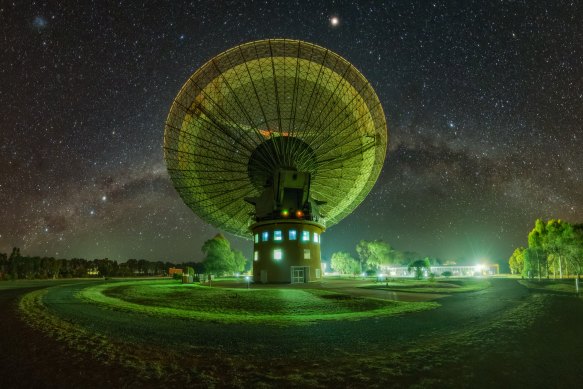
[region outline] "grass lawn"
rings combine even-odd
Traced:
[[[172,280],[158,280],[154,281],[136,281],[105,283],[83,289],[77,295],[82,299],[115,309],[120,309],[152,315],[237,323],[304,324],[322,320],[346,320],[397,314],[436,308],[439,304],[432,302],[419,302],[413,303],[354,297],[344,294],[316,289],[300,289],[278,288],[260,289],[230,288],[201,286],[197,284],[182,284]]]
[[[429,281],[431,280],[420,280],[404,278],[401,279],[391,279],[387,282],[381,282],[373,283],[363,286],[365,288],[387,290],[407,292],[428,293],[449,294],[453,293],[470,292],[481,290],[491,286],[488,280],[480,278],[460,278]]]
[[[524,279],[519,281],[520,284],[530,289],[552,293],[565,294],[576,294],[575,281],[574,279],[564,279],[552,280],[544,279],[540,281],[536,280],[528,280]],[[583,281],[580,281],[579,285],[580,289],[580,292],[583,292]]]
[[[50,279],[28,280],[24,279],[20,280],[0,281],[0,290],[20,289],[29,288],[35,288],[55,286],[65,284],[71,284],[80,282],[93,281],[97,282],[101,280],[91,279],[80,279],[78,278],[64,279]]]
[[[556,304],[565,304],[564,312],[571,312],[576,299],[548,294],[529,293],[514,282],[492,282],[493,287],[478,295],[458,295],[438,310],[395,318],[385,317],[359,321],[323,321],[310,326],[281,327],[277,326],[228,325],[171,318],[146,315],[130,310],[111,311],[119,306],[78,300],[84,291],[151,309],[168,308],[184,311],[195,309],[235,313],[244,308],[249,316],[285,311],[284,302],[302,298],[308,301],[302,310],[327,308],[331,312],[354,312],[355,308],[346,295],[310,289],[281,288],[248,290],[184,285],[169,281],[106,282],[100,285],[55,287],[26,294],[20,301],[21,313],[28,323],[75,350],[90,354],[97,360],[134,369],[139,377],[163,381],[164,386],[245,387],[434,387],[490,387],[497,386],[520,387],[539,383],[537,360],[558,347],[554,339],[524,364],[519,365],[539,342],[533,342],[532,327],[544,325],[536,334],[564,335],[567,340],[579,331],[575,320],[565,321],[572,331],[548,331],[558,323],[538,318]],[[178,339],[179,343],[154,342],[152,335]],[[364,299],[361,303],[374,310],[379,301]],[[524,375],[526,382],[513,369],[521,369],[533,366]],[[223,306],[216,308],[207,301],[211,296]],[[558,373],[543,384],[554,383],[562,375]],[[346,302],[331,308],[326,305],[331,302]],[[180,301],[184,297],[202,301]],[[552,370],[564,362],[557,360]],[[292,310],[291,316],[302,316]],[[489,381],[494,374],[497,380]]]

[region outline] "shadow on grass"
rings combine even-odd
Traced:
[[[362,288],[380,290],[414,293],[430,293],[441,294],[473,292],[482,290],[491,286],[490,282],[484,279],[468,279],[466,280],[440,280],[436,281],[426,280],[391,280],[387,282],[379,282],[374,284],[362,286]]]
[[[542,281],[534,280],[520,280],[517,282],[532,291],[538,293],[542,293],[555,295],[577,297],[581,297],[581,291],[578,295],[576,289],[575,280],[540,280]],[[583,288],[583,282],[580,282],[580,288]]]

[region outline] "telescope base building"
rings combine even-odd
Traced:
[[[321,263],[321,254],[320,247],[321,235],[325,230],[324,226],[316,222],[304,220],[291,220],[282,219],[257,222],[251,226],[254,241],[253,264],[253,278],[255,283],[303,283],[321,280],[323,273]]]

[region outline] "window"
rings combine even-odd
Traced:
[[[296,240],[297,238],[297,231],[295,229],[291,229],[290,231],[289,229],[289,240]]]
[[[275,230],[274,233],[274,241],[282,241],[283,237],[282,239],[282,231],[280,230]]]
[[[313,236],[313,241],[314,243],[318,243],[319,241],[319,237],[318,233],[314,233]]]
[[[311,253],[310,249],[304,249],[304,259],[310,259],[311,257]]]
[[[269,240],[269,233],[268,231],[264,231],[263,233],[262,231],[262,241],[265,242]]]
[[[259,243],[259,234],[254,234],[254,243]]]
[[[258,251],[254,251],[254,261],[258,261],[259,258]]]
[[[283,251],[280,249],[275,249],[273,253],[273,259],[276,260],[281,260],[283,257]]]
[[[310,235],[309,231],[302,231],[302,241],[304,242],[308,242],[310,239]]]
[[[321,270],[319,269],[315,269],[315,277],[317,278],[321,278]]]

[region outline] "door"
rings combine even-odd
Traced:
[[[305,281],[305,268],[303,267],[292,267],[291,270],[292,274],[291,275],[291,283],[304,283]]]
[[[261,283],[267,283],[267,271],[263,270],[261,270],[260,275]]]

